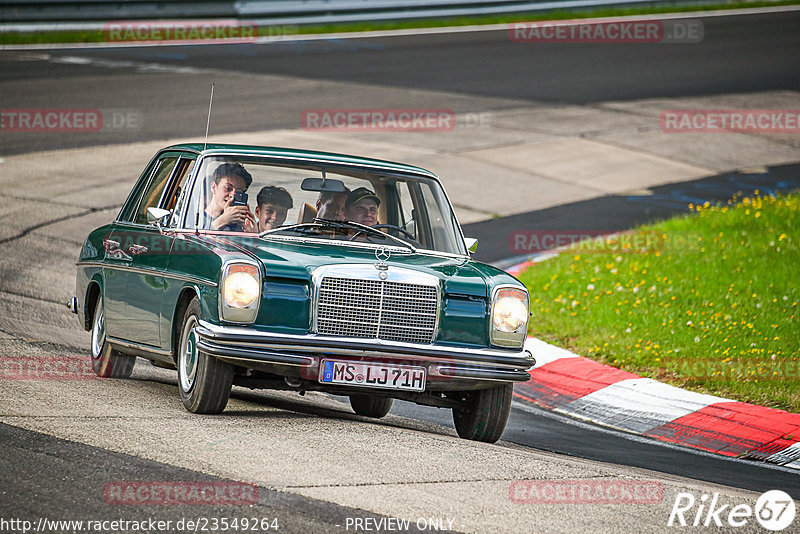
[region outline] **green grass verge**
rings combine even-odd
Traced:
[[[715,10],[783,6],[800,4],[800,0],[778,0],[745,2],[733,1],[691,6],[656,6],[548,11],[503,15],[490,15],[475,17],[463,17],[420,19],[380,22],[368,22],[314,25],[300,25],[293,28],[282,26],[288,33],[309,34],[372,31],[440,27],[444,27],[525,22],[634,15],[646,15],[681,12],[697,12]],[[106,38],[102,30],[92,31],[22,32],[10,32],[0,33],[0,45],[75,43],[98,43],[105,42]],[[267,37],[274,36],[274,27],[259,27],[259,35]]]
[[[531,334],[600,362],[688,389],[800,413],[800,380],[798,374],[800,343],[800,284],[800,194],[776,197],[741,197],[719,206],[693,206],[691,214],[637,229],[629,238],[650,245],[637,249],[617,241],[595,240],[533,266],[519,275],[531,294]]]

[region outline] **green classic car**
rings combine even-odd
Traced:
[[[69,304],[90,336],[93,370],[101,377],[128,378],[139,356],[160,367],[177,368],[179,393],[186,410],[197,413],[220,413],[227,404],[232,386],[322,392],[348,396],[355,413],[376,419],[388,413],[394,398],[453,410],[454,425],[462,438],[493,442],[500,438],[509,415],[513,383],[527,381],[534,359],[524,348],[529,314],[529,296],[523,284],[504,272],[469,258],[474,241],[465,239],[444,190],[434,174],[414,166],[339,154],[254,146],[182,144],[160,150],[145,169],[114,221],[89,233],[77,260],[76,295]]]

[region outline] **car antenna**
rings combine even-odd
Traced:
[[[207,144],[208,132],[209,130],[211,113],[213,100],[214,84],[212,81],[211,89],[211,93],[207,120],[207,124],[205,136],[204,146],[203,150],[205,151]]]

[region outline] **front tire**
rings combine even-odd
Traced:
[[[198,351],[196,329],[200,316],[199,300],[195,297],[190,303],[186,310],[182,324],[181,333],[179,340],[177,358],[179,394],[185,408],[192,413],[209,414],[221,413],[225,408],[230,396],[233,378],[233,366],[204,353]]]
[[[91,360],[93,370],[97,376],[104,378],[130,378],[136,361],[136,356],[125,355],[112,348],[106,337],[104,316],[103,298],[100,294],[96,302],[91,331]]]
[[[513,389],[513,384],[506,384],[492,388],[468,392],[465,406],[453,409],[453,418],[458,435],[465,439],[494,443],[499,439],[505,428],[510,411]]]
[[[350,395],[350,403],[353,410],[358,415],[374,418],[382,418],[388,414],[393,403],[393,399],[386,397],[376,397],[365,395]]]

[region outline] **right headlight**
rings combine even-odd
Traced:
[[[526,291],[515,287],[500,287],[494,289],[490,318],[491,322],[490,329],[490,343],[497,346],[521,348],[526,338],[529,314],[529,299]]]
[[[261,294],[261,278],[259,269],[255,264],[234,262],[226,265],[223,271],[220,281],[220,310],[221,320],[239,323],[251,323],[255,321],[258,311]]]

